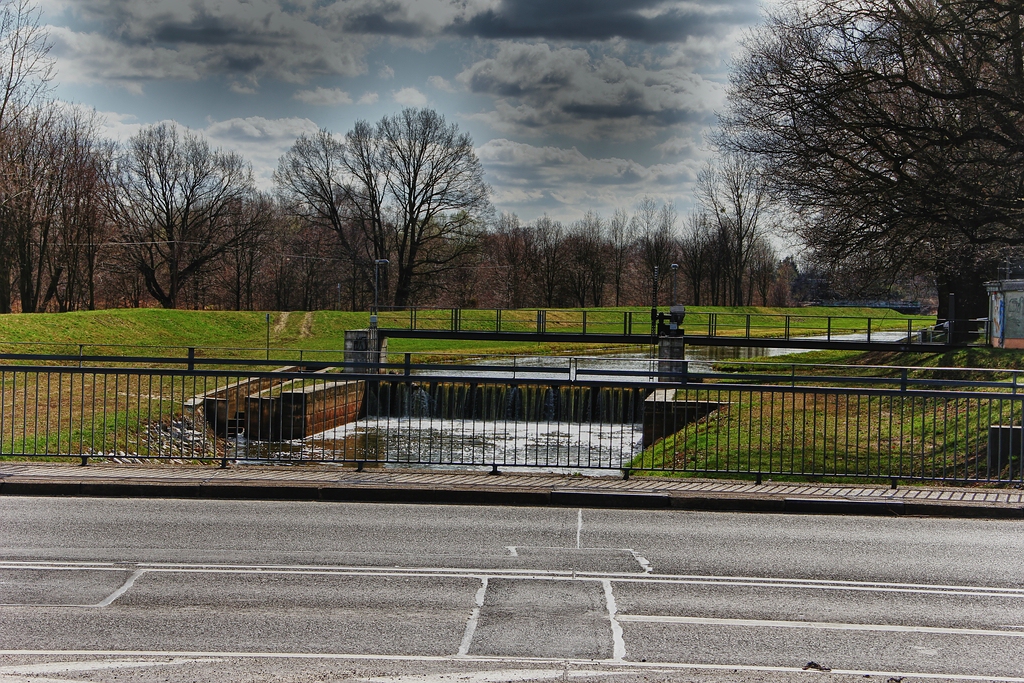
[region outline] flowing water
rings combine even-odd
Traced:
[[[379,461],[386,466],[419,465],[434,468],[477,466],[529,466],[557,472],[617,472],[642,450],[644,398],[649,391],[629,384],[652,382],[659,363],[648,349],[595,356],[488,356],[473,360],[481,369],[416,371],[412,379],[382,383],[378,395],[370,397],[366,417],[315,436],[279,445],[296,458]],[[713,362],[800,353],[802,349],[686,346],[686,357],[693,372],[710,371]],[[616,382],[620,387],[552,386],[544,381],[586,380]],[[874,333],[872,339],[891,341],[905,336],[898,333]],[[432,377],[454,378],[444,381],[432,381]],[[452,360],[456,364],[468,364],[464,359]]]

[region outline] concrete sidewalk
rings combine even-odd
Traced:
[[[0,462],[0,495],[33,495],[351,501],[638,508],[872,515],[918,515],[1024,519],[1024,493],[1021,489],[901,485],[896,489],[880,486],[731,481],[634,475],[628,479],[503,471],[498,477],[485,472],[376,469],[359,472],[347,467],[238,465],[225,469],[188,465],[135,465],[95,464],[85,467],[57,464]]]

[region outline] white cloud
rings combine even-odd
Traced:
[[[100,119],[100,131],[102,136],[108,139],[120,142],[125,141],[140,130],[143,126],[134,115],[114,112],[98,112]]]
[[[357,104],[362,105],[371,105],[376,103],[379,99],[378,93],[374,92],[366,92],[361,96],[357,102]]]
[[[394,101],[400,105],[414,107],[421,107],[427,104],[428,100],[424,94],[414,87],[406,87],[392,93]]]
[[[662,158],[672,156],[684,156],[692,158],[700,156],[700,150],[696,142],[693,138],[689,138],[674,136],[653,147],[661,154]]]
[[[590,158],[574,147],[535,146],[498,138],[482,145],[476,150],[494,191],[493,201],[500,210],[517,210],[526,221],[534,218],[539,211],[545,211],[555,218],[573,220],[590,208],[608,215],[617,208],[629,208],[645,195],[680,206],[689,204],[693,186],[700,164],[699,160],[686,160],[674,163],[644,165],[629,159],[612,157]]]
[[[348,93],[338,88],[328,88],[318,87],[313,90],[299,90],[293,95],[294,99],[301,101],[307,104],[327,106],[335,106],[351,104],[352,100]]]
[[[279,0],[197,0],[187,3],[174,0],[121,1],[83,0],[65,5],[66,12],[77,18],[84,31],[60,26],[49,26],[63,79],[84,83],[115,83],[139,92],[141,82],[152,80],[196,80],[221,73],[238,79],[268,77],[300,84],[317,75],[355,76],[365,71],[364,54],[373,38],[345,33],[324,19],[325,10],[316,3],[299,0],[283,12]]]
[[[378,70],[378,77],[384,80],[389,80],[394,78],[395,72],[393,68],[387,65],[385,65]]]
[[[455,88],[453,84],[443,77],[436,75],[428,77],[428,83],[433,87],[444,92],[449,93],[455,92]]]
[[[239,153],[252,164],[257,184],[264,189],[270,189],[272,185],[272,174],[277,165],[278,160],[291,146],[299,135],[315,133],[319,127],[316,123],[306,118],[294,117],[272,119],[257,116],[212,122],[200,131],[212,145]]]

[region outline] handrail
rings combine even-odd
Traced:
[[[184,357],[148,357],[0,354],[0,360],[17,360],[18,364],[0,365],[0,372],[99,372],[113,374],[193,374],[197,376],[226,376],[308,377],[315,373],[320,377],[351,379],[362,376],[391,380],[398,376],[408,377],[412,381],[441,381],[441,377],[458,377],[462,381],[481,381],[490,377],[498,381],[581,381],[585,378],[616,383],[641,381],[646,377],[659,377],[670,385],[713,381],[729,386],[751,383],[766,387],[779,384],[864,386],[899,385],[904,389],[916,387],[981,388],[1017,394],[1024,371],[1011,369],[790,363],[775,363],[759,361],[720,361],[712,363],[654,358],[616,359],[618,368],[580,367],[579,360],[602,360],[594,357],[564,357],[567,363],[551,366],[534,363],[454,362],[411,362],[411,352],[403,362],[371,362],[339,359],[334,361],[307,361],[297,366],[290,360],[281,358],[257,359]],[[660,370],[665,362],[682,365],[683,369]],[[634,362],[634,367],[620,367],[623,362]],[[144,364],[178,367],[139,367]],[[101,366],[96,363],[118,364]]]

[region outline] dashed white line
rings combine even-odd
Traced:
[[[613,644],[613,659],[617,661],[624,660],[626,653],[622,627],[617,619],[617,607],[612,588],[611,580],[604,580],[602,583],[606,599],[606,604],[610,622]]]
[[[457,657],[466,657],[468,655],[479,619],[480,611],[484,604],[488,581],[488,577],[481,577],[481,585],[476,594],[475,599],[475,605],[467,622],[463,637],[458,653]]]
[[[515,546],[506,546],[506,548],[509,552],[511,557],[516,557],[518,556],[517,547]]]

